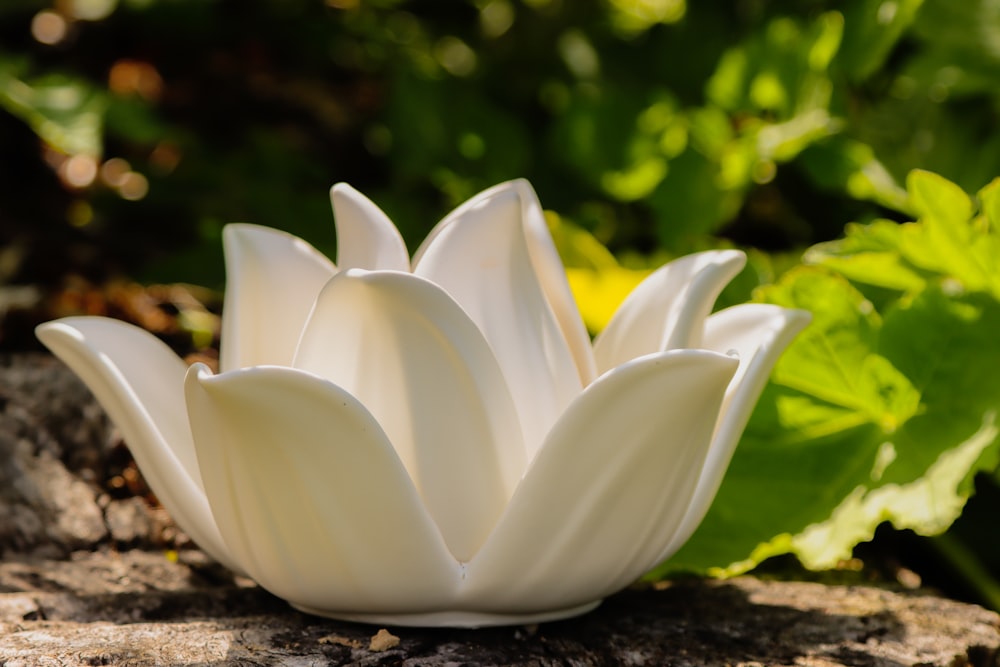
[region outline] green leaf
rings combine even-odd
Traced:
[[[950,284],[952,289],[976,292],[991,292],[1000,299],[1000,236],[997,232],[998,201],[994,184],[980,190],[979,199],[984,209],[983,214],[977,217],[973,200],[956,185],[937,175],[915,169],[907,180],[910,204],[919,217],[918,221],[901,225],[888,221],[877,221],[867,226],[849,225],[843,239],[814,246],[805,254],[805,260],[838,271],[851,280],[865,284],[908,292],[920,290],[928,280]]]
[[[818,244],[809,249],[804,256],[804,262],[822,265],[837,272],[852,281],[900,291],[910,292],[922,289],[926,284],[927,275],[909,264],[900,253],[905,226],[886,220],[878,220],[868,225],[849,224],[844,239]]]
[[[963,223],[967,223],[973,215],[974,208],[972,200],[959,186],[934,173],[918,169],[910,172],[907,178],[907,190],[910,196],[911,205],[920,218],[958,230],[962,228]]]
[[[893,48],[912,24],[924,0],[897,0],[891,3],[880,0],[852,0],[844,10],[845,24],[843,44],[839,56],[839,63],[852,80],[859,81],[866,79],[882,67]]]
[[[971,476],[996,466],[999,446],[997,416],[1000,403],[1000,349],[995,337],[1000,328],[1000,303],[986,294],[951,296],[932,284],[913,299],[894,302],[881,317],[845,279],[818,269],[801,268],[788,273],[778,284],[759,292],[764,301],[814,310],[815,322],[796,340],[778,364],[752,418],[712,508],[691,540],[658,573],[685,568],[731,574],[746,571],[770,555],[793,552],[810,568],[830,567],[848,556],[856,543],[870,538],[882,520],[926,534],[941,532],[958,516],[971,490]]]
[[[729,111],[763,111],[774,115],[777,121],[790,120],[802,114],[828,107],[831,93],[831,82],[827,74],[830,62],[839,48],[843,31],[843,18],[839,12],[826,12],[807,25],[783,16],[773,18],[761,33],[756,33],[742,45],[732,48],[723,54],[714,73],[705,86],[707,97],[715,105]]]
[[[96,156],[101,154],[103,147],[103,125],[107,102],[106,97],[83,80],[59,75],[51,75],[28,82],[18,78],[10,67],[2,67],[0,71],[0,106],[27,123],[40,138],[53,147],[67,154],[86,154]]]

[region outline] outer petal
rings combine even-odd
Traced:
[[[459,572],[385,435],[365,408],[346,391],[308,373],[288,368],[260,367],[214,376],[203,366],[191,368],[186,381],[186,392],[197,455],[211,505],[224,536],[251,575],[265,588],[301,607],[319,612],[381,613],[423,611],[445,603],[452,598]]]
[[[557,418],[582,388],[579,372],[559,324],[542,289],[528,250],[522,218],[521,193],[508,187],[489,197],[477,198],[476,206],[464,206],[450,224],[442,224],[416,264],[415,273],[441,286],[462,306],[486,337],[495,354],[515,400],[530,457],[534,453]]]
[[[606,328],[595,340],[594,350],[598,371],[603,372],[636,357],[658,351],[679,348],[699,347],[704,322],[721,290],[746,264],[745,254],[737,250],[720,250],[692,254],[670,262],[657,270],[636,287],[619,308]]]
[[[463,601],[483,600],[492,612],[567,607],[604,596],[629,583],[651,567],[683,518],[709,444],[725,389],[737,366],[737,359],[702,350],[681,350],[650,355],[631,362],[595,380],[572,405],[555,427],[536,457],[495,531],[468,567]]]
[[[381,424],[409,472],[456,559],[471,559],[498,519],[523,472],[527,456],[514,403],[492,351],[475,324],[441,288],[421,278],[405,273],[349,270],[334,277],[320,295],[300,345],[294,365],[331,380],[359,399]]]
[[[352,268],[409,271],[410,267],[409,256],[404,242],[396,227],[379,207],[355,189],[343,182],[332,187],[330,194],[337,232],[338,244],[337,266],[342,270]]]
[[[220,367],[223,371],[260,364],[290,365],[304,324],[320,289],[336,271],[335,265],[303,240],[278,230],[247,224],[235,224],[226,226],[223,236],[228,275],[223,316]]]
[[[712,315],[706,320],[703,347],[721,352],[734,350],[740,358],[740,365],[726,393],[719,423],[693,499],[686,516],[673,541],[664,551],[658,560],[664,560],[684,544],[701,522],[708,510],[722,481],[740,438],[761,393],[777,360],[794,338],[812,319],[808,312],[764,304],[743,304],[726,309]]]
[[[156,495],[177,522],[205,551],[230,568],[240,571],[223,541],[209,508],[198,468],[183,398],[183,379],[188,366],[161,341],[144,330],[124,322],[102,317],[71,317],[40,325],[37,330],[38,338],[62,360],[85,382],[120,429],[145,478]]]

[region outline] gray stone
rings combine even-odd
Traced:
[[[121,665],[424,665],[675,665],[679,667],[777,665],[814,667],[995,666],[1000,648],[1000,616],[979,607],[943,599],[928,592],[853,585],[833,585],[743,577],[727,581],[690,581],[626,591],[611,598],[595,611],[576,619],[539,625],[473,630],[382,628],[315,618],[298,612],[247,581],[228,578],[196,551],[179,561],[168,553],[135,551],[119,553],[108,551],[82,553],[67,561],[27,559],[0,564],[0,626],[0,664]]]

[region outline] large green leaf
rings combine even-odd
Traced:
[[[662,570],[691,569],[730,573],[745,571],[771,555],[793,552],[809,567],[828,567],[849,556],[856,543],[870,538],[881,521],[929,535],[943,530],[958,516],[969,494],[972,474],[996,466],[998,440],[997,411],[1000,407],[1000,348],[995,337],[1000,328],[1000,303],[985,294],[952,296],[931,285],[914,298],[895,302],[881,317],[856,289],[840,277],[822,270],[805,268],[788,273],[782,281],[761,293],[764,301],[814,310],[815,321],[786,352],[760,402],[709,515],[687,545]]]

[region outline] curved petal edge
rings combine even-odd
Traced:
[[[285,232],[251,224],[229,224],[223,230],[227,278],[222,321],[222,339],[220,349],[220,369],[224,371],[265,364],[290,366],[303,327],[319,291],[337,270],[333,263],[305,241]]]
[[[70,317],[40,325],[36,330],[37,337],[82,379],[123,433],[126,442],[150,487],[178,524],[200,546],[214,558],[237,572],[242,571],[223,541],[208,504],[195,455],[183,399],[183,379],[188,366],[161,341],[143,329],[114,319],[101,317]]]
[[[718,426],[691,505],[674,540],[664,551],[658,561],[666,559],[689,539],[705,516],[721,484],[744,429],[778,359],[791,342],[811,322],[811,314],[806,311],[785,308],[768,304],[742,304],[717,312],[708,318],[705,328],[704,343],[707,348],[722,352],[735,352],[740,360],[740,365],[726,393]]]
[[[451,608],[460,572],[386,436],[372,416],[354,397],[330,382],[294,368],[259,367],[213,376],[204,365],[194,365],[186,376],[185,391],[198,460],[210,504],[224,537],[248,573],[264,587],[295,604],[333,616],[346,613],[402,613]]]
[[[725,390],[738,364],[734,358],[704,350],[677,350],[645,356],[599,377],[578,398],[555,425],[515,493],[496,529],[469,565],[462,596],[469,601],[481,600],[481,610],[511,613],[526,609],[561,608],[600,598],[623,587],[649,569],[684,517],[710,443]]]
[[[410,271],[409,256],[404,242],[397,228],[380,208],[364,195],[346,183],[338,183],[331,189],[330,194],[337,234],[337,265],[341,271],[350,269]]]
[[[721,291],[745,266],[747,256],[740,250],[712,250],[678,258],[659,268],[641,282],[628,296],[615,313],[608,325],[593,342],[598,372],[604,372],[636,357],[663,350],[701,347],[701,339],[704,323]]]

